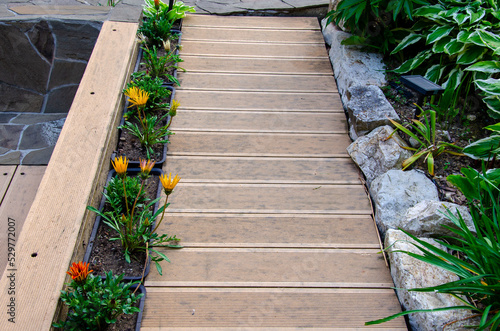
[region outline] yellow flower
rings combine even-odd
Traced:
[[[135,86],[128,88],[124,93],[125,95],[129,97],[129,102],[132,104],[128,107],[136,106],[138,107],[145,106],[147,102],[149,97],[149,93]]]
[[[114,163],[113,161],[111,161],[114,169],[117,173],[120,176],[124,176],[126,173],[129,161],[128,161],[126,157],[124,157],[120,156],[119,158],[115,157]]]
[[[177,174],[172,180],[172,177],[171,172],[168,176],[164,174],[159,177],[163,187],[166,195],[170,195],[177,184],[180,180],[181,179]]]
[[[164,41],[162,40],[164,50],[167,52],[169,52],[171,49],[171,44],[169,40]]]
[[[151,171],[155,164],[155,161],[147,160],[147,161],[144,159],[140,159],[140,163],[141,173],[140,175],[143,180],[147,179],[149,176],[150,171]]]
[[[79,282],[85,282],[85,281],[87,277],[93,270],[88,270],[89,265],[88,263],[78,262],[80,263],[75,263],[73,262],[71,267],[67,274],[71,276],[74,281]]]
[[[172,100],[171,109],[170,107],[169,115],[172,117],[176,116],[176,112],[178,107],[180,106],[180,102],[179,102],[176,100]]]

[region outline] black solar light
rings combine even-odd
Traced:
[[[404,85],[410,89],[414,90],[418,95],[417,105],[422,107],[425,96],[436,95],[443,93],[444,89],[439,85],[427,79],[420,75],[408,75],[406,76],[401,76],[400,80]],[[419,108],[417,108],[415,116],[419,116],[420,112]]]
[[[173,6],[174,0],[169,0],[169,4],[168,11],[172,10]]]

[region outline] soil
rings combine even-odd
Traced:
[[[460,170],[465,167],[472,167],[476,169],[480,169],[481,163],[466,156],[456,156],[446,153],[444,153],[435,158],[435,177],[430,176],[427,170],[427,165],[423,157],[416,162],[413,167],[422,170],[436,185],[438,189],[440,199],[462,205],[466,205],[466,200],[462,193],[459,191],[446,180],[447,176],[453,174],[461,174]],[[446,123],[436,123],[436,129],[437,133],[436,137],[436,141],[442,141],[454,144],[461,147],[465,147],[472,142],[485,137],[489,136],[488,130],[483,129],[488,125],[495,124],[493,120],[487,116],[486,111],[480,111],[472,113],[466,114],[460,119],[460,115],[455,119]],[[394,108],[396,112],[400,117],[403,124],[408,124],[414,118],[415,114],[417,99],[416,93],[407,89],[401,84],[397,84],[397,89],[389,85],[383,88],[385,95]],[[398,134],[406,141],[409,146],[409,136],[398,130]],[[425,110],[430,107],[425,105],[421,108]],[[408,95],[408,92],[413,93],[413,96]]]
[[[144,60],[143,55],[144,51],[142,51],[141,54],[140,63],[138,69],[138,71],[147,71],[145,63],[144,65]],[[175,39],[170,41],[171,43],[171,49],[176,49],[174,48],[180,47],[180,36],[179,39]],[[166,55],[168,53],[162,48],[161,48],[157,50],[157,54],[158,58],[159,58]],[[177,69],[173,68],[168,68],[167,73],[177,78]],[[161,77],[166,85],[173,85],[174,83],[167,78],[165,77]],[[171,63],[167,63],[167,65],[171,65],[173,63],[169,62]]]
[[[117,317],[117,321],[113,324],[110,325],[107,329],[107,331],[133,331],[136,329],[136,325],[139,314],[139,311],[138,313],[130,314],[123,314]],[[135,307],[139,307],[140,303],[139,299],[134,305]],[[139,293],[139,289],[135,294]]]
[[[126,263],[122,246],[120,240],[111,240],[119,235],[114,230],[102,222],[100,222],[97,234],[93,243],[92,251],[89,259],[90,267],[94,275],[104,276],[106,272],[113,271],[113,276],[124,273],[126,277],[141,277],[146,261],[146,254],[141,252],[132,256],[131,263]],[[146,182],[145,187],[146,195],[152,200],[156,198],[159,184],[159,179],[157,175],[152,175]],[[109,205],[105,204],[104,211],[110,210]]]

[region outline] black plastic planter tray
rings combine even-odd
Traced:
[[[93,250],[95,240],[100,226],[107,226],[101,222],[102,218],[100,215],[97,215],[86,250],[84,257],[83,262],[90,262],[90,258]],[[125,276],[123,280],[128,282],[131,281],[138,281],[142,279],[142,271],[141,274],[137,276]],[[136,175],[140,172],[140,168],[132,168],[128,169],[127,174],[132,175]],[[160,197],[162,188],[161,182],[159,181],[155,196],[152,200]],[[104,195],[103,195],[99,206],[99,210],[101,211],[105,208],[106,199]],[[158,176],[162,174],[161,169],[152,169],[150,174],[153,176]],[[116,172],[113,170],[111,170],[108,175],[106,183],[106,187],[112,177],[116,176]],[[146,269],[144,273],[144,278],[147,276],[150,270],[151,258],[149,258]],[[158,210],[159,200],[154,206],[153,213]],[[153,226],[154,222],[150,225]]]
[[[144,294],[142,298],[140,299],[139,306],[140,311],[138,313],[135,329],[135,331],[140,331],[141,327],[142,319],[144,308],[146,296],[146,288],[141,284],[135,284],[130,287],[134,291],[138,286],[139,288],[136,293],[140,293]]]
[[[154,166],[156,168],[161,168],[166,160],[167,152],[168,148],[168,144],[163,144],[162,157],[154,161],[156,162]],[[130,159],[127,155],[127,159],[129,160],[129,167],[139,168],[140,164],[140,160]],[[174,101],[175,91],[176,91],[174,87],[165,85],[165,87],[172,91],[170,96],[169,103],[171,105],[173,99]],[[121,155],[114,151],[111,156],[111,160],[114,160],[117,156]],[[123,114],[125,114],[129,105],[128,99],[124,107]],[[119,126],[124,125],[125,119],[122,115]],[[118,135],[119,139],[122,137],[122,129],[118,129],[119,131]],[[170,119],[170,116],[166,116],[167,124]],[[119,144],[120,139],[117,143]],[[166,138],[168,139],[168,135]]]

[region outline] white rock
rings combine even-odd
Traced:
[[[398,297],[405,310],[425,309],[429,309],[460,305],[464,305],[461,301],[448,294],[428,292],[415,292],[407,291],[408,289],[435,286],[449,282],[458,280],[458,276],[445,270],[416,259],[404,253],[388,253],[391,268],[391,272]],[[442,330],[444,325],[450,322],[465,318],[471,316],[470,310],[452,310],[448,311],[410,314],[409,319],[413,331]],[[421,251],[407,241],[413,242],[410,237],[398,230],[389,229],[386,234],[385,241],[385,247],[392,246],[389,251],[401,250],[421,254]],[[433,245],[445,250],[446,249],[432,239],[426,238],[419,238]],[[453,324],[445,330],[461,330],[460,324]]]
[[[457,228],[454,224],[446,215],[448,210],[458,217],[458,212],[461,215],[470,231],[475,233],[475,228],[470,214],[467,207],[448,202],[429,200],[425,200],[408,209],[401,222],[398,227],[418,237],[449,236],[457,236],[452,232],[441,225],[444,225]]]
[[[382,236],[384,236],[386,231],[390,228],[396,229],[404,218],[407,210],[423,200],[432,200],[439,201],[437,189],[430,179],[428,179],[424,173],[416,170],[407,171],[397,170],[389,170],[384,174],[376,178],[371,184],[369,189],[375,208],[375,219]]]
[[[389,126],[382,126],[375,129],[365,136],[360,137],[347,148],[348,153],[364,174],[368,185],[377,177],[392,169],[401,169],[401,165],[403,161],[411,156],[411,152],[400,147],[407,145],[396,132],[390,140],[386,138],[395,130]]]

